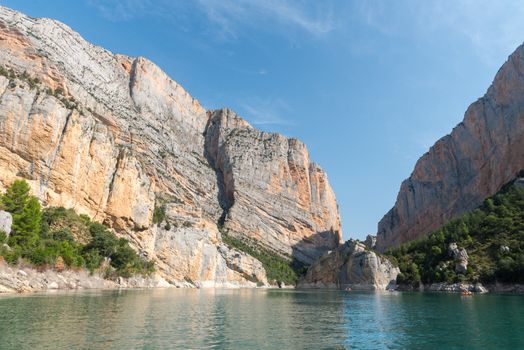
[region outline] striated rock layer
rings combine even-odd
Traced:
[[[236,236],[246,235],[258,241],[267,248],[293,257],[305,263],[310,263],[322,253],[337,246],[341,239],[341,230],[335,195],[328,182],[326,175],[319,166],[311,162],[305,145],[297,139],[287,139],[281,135],[262,132],[255,129],[233,112],[226,109],[211,113],[206,133],[206,153],[210,162],[216,168],[223,200],[221,204],[224,210],[221,223],[230,233]]]
[[[524,168],[524,46],[520,46],[500,69],[484,97],[469,106],[463,121],[453,129],[452,133],[439,140],[417,163],[411,176],[402,183],[395,205],[383,218],[378,225],[377,249],[382,250],[410,241],[436,230],[452,219],[479,206],[483,200],[499,191],[503,185],[515,178],[520,170]]]
[[[325,254],[310,266],[306,274],[301,280],[298,285],[299,288],[315,288],[344,289],[349,288],[357,290],[377,290],[394,289],[396,282],[396,278],[400,271],[398,268],[393,266],[389,260],[368,249],[364,244],[354,240],[350,240],[335,250]]]
[[[112,227],[118,235],[127,237],[138,251],[155,261],[162,275],[169,281],[188,281],[205,286],[250,285],[256,282],[265,283],[265,273],[261,264],[251,257],[223,246],[217,224],[223,225],[232,235],[253,239],[280,254],[292,256],[306,263],[339,244],[341,233],[335,197],[324,172],[310,161],[306,148],[301,142],[275,134],[260,132],[229,110],[207,111],[179,85],[147,59],[116,55],[88,43],[64,24],[48,19],[34,19],[0,6],[0,190],[19,177],[27,178],[35,194],[47,205],[70,207]],[[152,224],[155,208],[166,213],[157,224]]]

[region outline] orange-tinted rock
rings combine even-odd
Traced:
[[[155,260],[159,271],[168,281],[190,281],[206,286],[253,285],[253,278],[265,282],[261,265],[245,254],[240,257],[234,250],[223,249],[217,225],[221,218],[232,233],[242,233],[281,253],[289,253],[306,262],[339,243],[341,233],[335,198],[323,170],[311,163],[304,144],[279,135],[259,132],[239,118],[231,118],[227,127],[220,129],[220,142],[209,144],[209,126],[217,112],[208,112],[178,84],[147,59],[117,55],[88,43],[64,24],[48,19],[34,19],[0,6],[0,66],[14,72],[0,74],[0,191],[18,177],[27,178],[33,191],[44,204],[72,208],[112,227],[118,235],[126,237],[141,254]],[[166,220],[158,225],[151,223],[155,206],[165,206]],[[222,171],[221,165],[211,161],[210,153],[219,157],[231,170]],[[240,158],[244,145],[252,151]]]
[[[466,112],[463,122],[456,126],[451,133],[438,141],[417,163],[411,176],[402,183],[395,205],[380,222],[378,227],[377,248],[383,250],[415,239],[439,228],[451,220],[479,206],[483,200],[499,191],[503,185],[515,178],[520,170],[524,169],[524,47],[520,46],[509,58],[499,71],[485,95],[470,106]]]
[[[287,139],[281,135],[263,132],[256,130],[230,110],[225,109],[212,112],[206,134],[207,154],[211,164],[216,168],[221,190],[222,206],[224,210],[223,225],[230,233],[240,238],[244,236],[257,241],[271,250],[294,257],[303,262],[310,263],[324,252],[337,247],[341,241],[341,229],[335,197],[324,172],[319,166],[311,162],[305,144],[295,139]]]

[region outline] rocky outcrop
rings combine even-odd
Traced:
[[[221,254],[231,269],[240,273],[246,280],[254,282],[260,285],[268,286],[269,284],[267,280],[266,272],[261,262],[251,256],[227,247],[226,245],[220,245],[218,249]]]
[[[479,206],[483,200],[499,191],[503,185],[514,179],[524,166],[524,46],[520,46],[497,73],[493,83],[484,96],[469,106],[461,123],[454,128],[451,134],[440,139],[417,163],[411,176],[402,183],[395,205],[383,218],[378,225],[377,248],[383,250],[410,241],[436,230],[454,218]]]
[[[374,250],[376,247],[376,243],[377,239],[376,236],[372,235],[367,235],[365,240],[364,243],[368,248]]]
[[[248,236],[282,255],[291,255],[304,262],[309,262],[327,249],[334,249],[339,243],[341,234],[335,198],[324,172],[310,161],[305,145],[296,140],[255,130],[245,121],[227,110],[207,111],[179,85],[147,59],[117,55],[88,43],[64,24],[48,19],[33,19],[6,8],[0,8],[0,190],[17,178],[25,177],[43,204],[72,208],[112,227],[118,235],[126,237],[139,252],[156,262],[159,272],[169,281],[187,281],[206,286],[253,285],[252,276],[264,283],[260,266],[241,253],[224,253],[217,224],[222,224],[231,234]],[[160,222],[152,223],[155,209],[166,213]],[[234,256],[242,254],[241,264]]]
[[[399,269],[393,266],[388,259],[370,250],[363,244],[354,240],[350,240],[337,249],[326,254],[321,257],[308,269],[306,274],[299,283],[298,288],[319,288],[342,289],[350,288],[356,290],[375,290],[394,289],[396,282],[396,278],[399,273]]]
[[[435,292],[446,292],[459,293],[467,291],[474,293],[486,293],[490,291],[480,283],[471,284],[467,283],[434,283],[423,289],[425,290]]]
[[[458,248],[457,244],[455,243],[450,243],[449,247],[448,248],[448,254],[454,259],[455,265],[455,272],[462,274],[465,274],[467,271],[467,269],[469,257],[465,248]]]
[[[0,231],[5,233],[8,237],[11,232],[12,220],[12,215],[8,212],[1,210],[0,211]]]

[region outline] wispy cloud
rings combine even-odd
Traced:
[[[260,30],[273,31],[285,28],[295,28],[312,35],[318,36],[329,32],[334,29],[333,12],[327,4],[285,0],[197,0],[193,1],[145,0],[87,0],[89,4],[98,9],[103,16],[112,21],[125,21],[136,17],[152,15],[175,19],[180,18],[182,14],[197,14],[205,16],[206,23],[214,26],[216,34],[224,38],[234,38],[241,34],[244,27],[255,27]]]
[[[400,0],[393,2],[387,2],[376,0],[368,0],[355,6],[358,16],[366,24],[386,36],[413,35],[420,35],[426,40],[432,40],[434,36],[460,36],[468,42],[479,57],[486,64],[499,66],[501,56],[506,56],[524,41],[524,2],[517,0],[510,0],[502,2],[485,0],[437,0],[430,1]]]
[[[246,100],[240,103],[240,107],[243,115],[248,121],[254,125],[262,126],[269,125],[293,125],[296,123],[288,117],[292,109],[281,99],[267,99],[265,100],[257,98]]]
[[[87,0],[88,4],[96,8],[101,14],[105,18],[112,21],[126,21],[135,18],[138,14],[147,12],[151,10],[151,2],[148,0]]]
[[[298,1],[278,0],[198,0],[201,9],[205,11],[209,19],[217,24],[227,33],[235,35],[239,25],[273,22],[284,25],[296,27],[305,31],[311,34],[318,35],[326,33],[332,30],[334,25],[331,11],[325,8],[319,11],[312,10]]]

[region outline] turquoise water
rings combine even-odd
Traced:
[[[0,349],[199,349],[203,348],[220,349],[389,349],[524,349],[524,296],[508,295],[479,295],[464,297],[454,294],[407,293],[351,293],[328,291],[257,290],[165,290],[111,291],[0,297]]]

